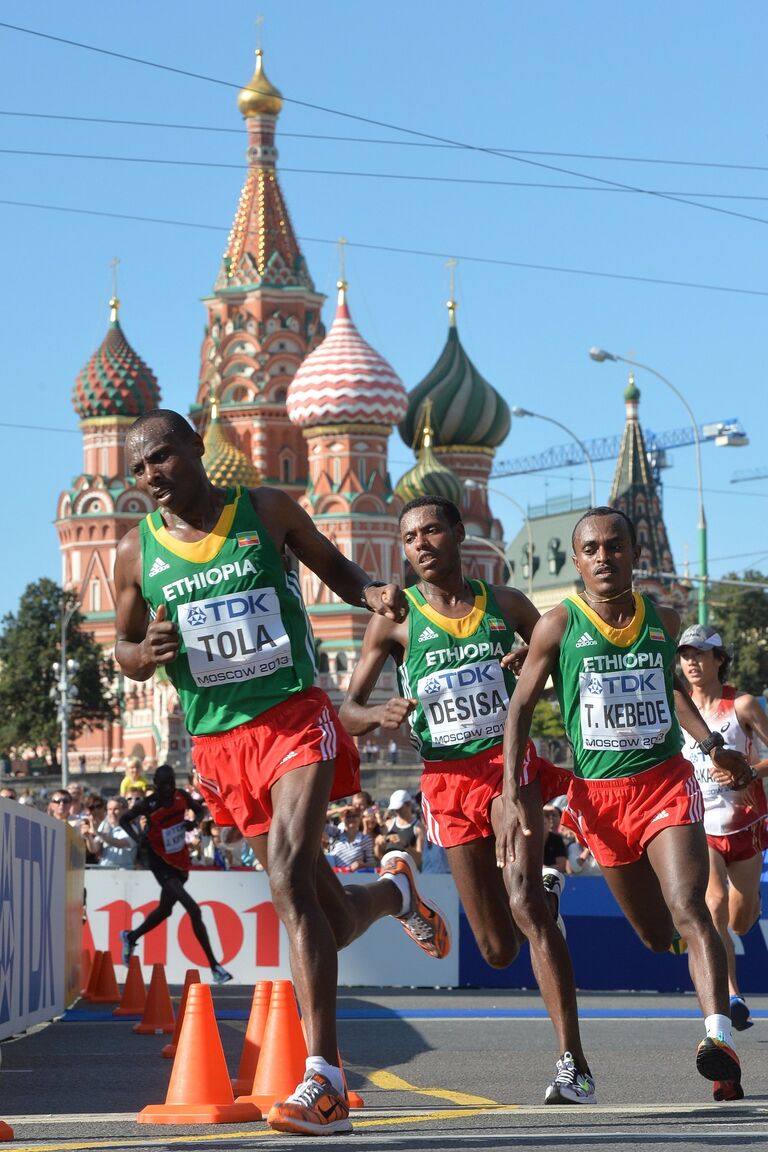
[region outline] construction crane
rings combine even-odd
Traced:
[[[734,473],[730,479],[730,483],[738,483],[764,479],[768,478],[768,469],[764,468],[757,468]]]
[[[586,461],[585,453],[575,442],[553,447],[541,453],[498,463],[491,474],[492,479],[582,464]],[[654,480],[659,483],[661,469],[671,466],[666,457],[667,450],[694,444],[696,440],[693,427],[689,425],[683,428],[656,434],[650,430],[643,429],[643,435]],[[749,442],[748,437],[738,418],[697,425],[700,443],[713,442],[718,446],[746,446]],[[622,435],[586,440],[584,446],[592,462],[617,458],[621,449]]]

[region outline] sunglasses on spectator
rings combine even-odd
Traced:
[[[72,799],[69,795],[65,797],[56,797],[52,798],[52,803],[61,804],[67,804],[72,802]]]
[[[105,806],[103,802],[94,802],[88,805],[88,810],[91,811],[104,809]]]

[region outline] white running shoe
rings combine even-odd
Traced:
[[[425,899],[419,894],[416,884],[415,867],[412,857],[406,852],[396,850],[386,853],[381,860],[381,879],[396,875],[404,877],[409,885],[411,898],[409,911],[397,918],[408,935],[426,952],[432,957],[441,959],[448,955],[451,946],[450,929],[443,915],[434,903]]]
[[[545,1092],[545,1104],[596,1104],[596,1092],[594,1078],[590,1073],[578,1071],[572,1054],[566,1050],[556,1064],[556,1076]]]
[[[560,902],[565,883],[565,878],[560,871],[552,867],[546,866],[542,868],[542,882],[545,889],[548,893],[554,896],[556,900],[556,908],[554,916],[558,928],[565,940],[566,937],[566,930],[564,922],[560,913]]]

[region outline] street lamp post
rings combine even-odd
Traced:
[[[465,540],[474,544],[482,544],[492,549],[500,558],[507,569],[511,566],[508,558],[503,549],[498,544],[485,537],[473,534],[465,533]]]
[[[72,704],[79,692],[74,680],[80,667],[77,660],[67,657],[67,626],[80,605],[76,602],[62,613],[60,641],[60,662],[55,662],[52,667],[57,680],[50,694],[59,700],[57,717],[60,723],[61,773],[61,787],[66,788],[69,782],[68,753],[69,719]]]
[[[599,363],[607,361],[622,362],[646,371],[660,380],[675,394],[683,405],[690,419],[695,447],[695,454],[698,498],[698,541],[699,547],[700,579],[698,586],[698,622],[704,625],[708,624],[709,615],[708,606],[708,555],[707,526],[704,506],[700,435],[698,425],[690,405],[678,388],[668,379],[655,369],[634,359],[611,353],[601,348],[594,347],[589,350],[590,358]]]
[[[506,493],[496,488],[481,484],[475,480],[470,478],[464,481],[465,488],[476,489],[483,489],[509,501],[521,514],[527,531],[528,543],[528,598],[532,599],[533,563],[533,540],[531,522],[526,510],[517,500]],[[509,559],[505,554],[505,562],[509,568]],[[484,537],[483,542],[488,542]]]
[[[596,507],[596,482],[593,461],[583,441],[567,426],[555,418],[535,412],[519,406],[513,406],[510,413],[516,418],[529,417],[537,418],[548,422],[558,427],[571,437],[581,450],[589,470],[590,478],[590,503],[592,507]]]

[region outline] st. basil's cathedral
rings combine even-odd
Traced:
[[[460,342],[454,299],[448,301],[448,337],[430,373],[408,391],[392,366],[365,340],[352,319],[349,286],[341,274],[334,320],[326,334],[321,315],[325,297],[317,291],[296,237],[278,179],[275,133],[282,95],[267,79],[258,50],[255,74],[237,98],[247,131],[247,174],[212,295],[205,299],[207,312],[197,393],[187,415],[205,440],[205,470],[216,485],[277,486],[291,494],[339,549],[376,579],[405,581],[397,515],[404,502],[422,494],[444,494],[460,507],[469,538],[462,548],[467,575],[502,583],[503,528],[488,506],[488,483],[496,450],[510,432],[509,405],[474,366]],[[119,318],[119,300],[111,298],[108,334],[74,382],[73,401],[83,436],[83,471],[58,499],[56,522],[62,556],[62,585],[76,590],[87,627],[108,651],[115,643],[115,599],[112,575],[118,541],[153,507],[127,474],[124,447],[126,431],[138,416],[163,404],[158,380],[127,340]],[[183,769],[189,764],[189,743],[176,693],[160,669],[150,682],[121,682],[121,716],[109,729],[81,735],[72,759],[85,755],[88,768],[115,766],[129,753],[165,760]],[[339,705],[357,659],[369,613],[338,600],[311,572],[299,566],[301,586],[315,636],[320,684]],[[655,486],[647,471],[635,389],[627,399],[627,430],[610,502],[635,515],[644,545],[643,565],[650,571],[674,571]],[[394,489],[388,471],[388,443],[394,427],[417,458]],[[530,517],[525,540],[511,542],[507,568],[515,577],[534,562]],[[377,691],[384,700],[397,692],[393,667],[383,673]],[[564,574],[557,584],[557,599],[576,586]],[[523,549],[518,566],[513,553],[518,542]],[[552,517],[543,517],[543,531],[551,530]],[[669,598],[670,583],[658,589]]]

